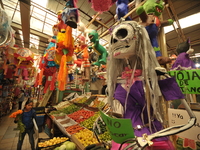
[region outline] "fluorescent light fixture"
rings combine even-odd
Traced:
[[[187,17],[180,19],[179,20],[180,25],[182,29],[185,28],[198,24],[200,24],[200,19],[196,19],[199,18],[200,18],[200,13],[196,13],[196,14],[191,15]],[[167,33],[174,30],[173,26],[172,25],[170,26],[164,27],[164,32]],[[176,29],[177,27],[176,23],[175,22],[174,25]]]
[[[198,63],[195,64],[195,65],[197,68],[200,67],[200,64]]]

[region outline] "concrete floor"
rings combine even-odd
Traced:
[[[11,113],[16,111],[18,109],[13,109],[10,113],[5,116],[2,117],[0,123],[0,150],[17,150],[17,146],[19,133],[19,130],[16,130],[17,124],[14,123],[14,119],[13,118],[9,118],[9,116]],[[29,141],[28,136],[29,135],[26,135],[23,143],[22,150],[31,150]],[[48,138],[47,134],[43,132],[39,133],[39,138]]]

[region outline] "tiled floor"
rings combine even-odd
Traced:
[[[0,150],[17,150],[17,145],[19,133],[19,131],[14,129],[17,127],[17,124],[14,123],[14,119],[13,118],[9,118],[9,115],[13,112],[17,110],[15,108],[11,113],[7,115],[2,117],[2,120],[0,122]],[[28,136],[29,135],[26,135],[23,143],[22,150],[31,150],[29,141]],[[48,137],[45,132],[41,132],[40,134],[39,132],[39,138],[48,138]]]

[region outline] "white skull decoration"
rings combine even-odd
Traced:
[[[137,28],[138,24],[134,21],[124,21],[114,28],[112,32],[111,38],[110,53],[114,58],[123,59],[127,57],[130,57],[131,55],[135,55],[137,50],[138,50],[138,32]]]

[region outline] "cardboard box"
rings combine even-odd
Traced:
[[[189,120],[189,116],[186,110],[178,109],[174,109],[168,108],[169,125],[170,127],[173,126],[184,124],[187,124]],[[185,131],[178,134],[177,134],[178,136],[194,140],[200,141],[200,112],[198,111],[193,111],[195,115],[197,120],[196,121],[195,125],[191,128]]]

